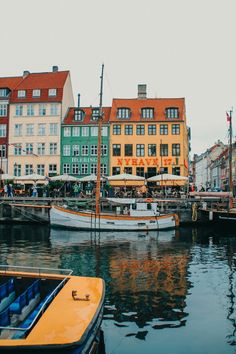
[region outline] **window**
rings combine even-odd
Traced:
[[[22,124],[15,124],[15,134],[13,135],[18,136],[22,136]]]
[[[91,153],[90,151],[91,155],[92,156],[97,156],[97,145],[91,145],[90,149]]]
[[[143,125],[137,125],[136,128],[136,134],[139,135],[144,135],[145,133],[145,126]]]
[[[0,117],[4,117],[7,116],[7,104],[0,104]]]
[[[144,118],[154,118],[154,108],[142,108],[141,111],[141,117]]]
[[[0,137],[6,137],[7,128],[6,124],[0,124]]]
[[[55,88],[51,89],[49,89],[48,92],[48,96],[53,97],[55,97],[57,94],[57,89]]]
[[[49,148],[49,154],[52,155],[56,155],[57,153],[57,143],[50,143]]]
[[[112,175],[116,175],[120,174],[120,167],[113,167],[112,170]]]
[[[50,106],[50,115],[54,116],[58,115],[58,104],[56,103],[52,103]]]
[[[79,156],[79,145],[73,145],[72,148],[72,155],[75,156]]]
[[[168,167],[161,167],[160,169],[160,173],[163,174],[168,173]]]
[[[91,120],[98,120],[99,116],[99,110],[97,107],[96,109],[92,109],[92,113]]]
[[[42,116],[46,116],[46,105],[44,104],[39,104],[39,115]]]
[[[49,126],[49,135],[53,136],[57,136],[58,134],[58,124],[56,123],[50,123]]]
[[[160,155],[163,156],[168,156],[168,144],[160,144]]]
[[[78,127],[72,127],[72,136],[80,136],[80,128]]]
[[[34,105],[30,104],[28,105],[27,106],[27,116],[34,116]]]
[[[101,164],[101,173],[102,175],[106,175],[107,173],[107,164]]]
[[[37,167],[37,174],[42,175],[44,176],[45,174],[45,165],[43,164],[38,164]]]
[[[72,166],[72,174],[79,174],[79,164],[77,163],[73,163]]]
[[[75,109],[74,114],[74,121],[82,121],[84,118],[85,114],[86,113],[82,110]]]
[[[38,155],[45,155],[45,143],[38,143],[37,146],[37,151]]]
[[[26,164],[25,167],[25,175],[28,175],[33,173],[33,165],[31,164]]]
[[[125,149],[125,156],[133,156],[133,145],[131,144],[126,144],[124,145]]]
[[[168,125],[166,124],[161,124],[160,127],[160,135],[168,135]]]
[[[63,130],[64,137],[70,137],[71,135],[71,128],[69,127],[64,127]]]
[[[32,124],[26,124],[26,135],[29,136],[33,136],[34,134],[34,125]]]
[[[49,164],[49,176],[52,176],[57,174],[57,165],[55,164]]]
[[[108,136],[108,128],[106,127],[102,127],[101,135],[104,137],[104,136]]]
[[[149,178],[155,176],[156,176],[157,172],[157,168],[155,167],[148,167],[147,170],[147,178]]]
[[[136,175],[139,176],[144,177],[145,176],[144,171],[144,167],[137,167],[136,170]]]
[[[14,166],[14,176],[19,176],[17,177],[21,176],[21,165],[15,163]]]
[[[125,125],[125,135],[133,135],[133,125]]]
[[[132,167],[124,167],[124,173],[128,174],[132,174]]]
[[[117,118],[124,119],[129,119],[131,116],[131,110],[128,108],[118,108],[117,111]]]
[[[121,156],[121,145],[119,144],[113,144],[113,156]]]
[[[107,145],[103,144],[101,146],[101,156],[107,156]]]
[[[172,173],[173,175],[177,175],[180,176],[180,167],[173,167],[172,169]]]
[[[25,98],[26,96],[26,91],[24,90],[18,90],[17,95],[18,98]]]
[[[7,89],[0,89],[0,97],[7,97],[9,92],[8,91]]]
[[[85,136],[89,136],[89,127],[82,127],[82,134],[80,135]]]
[[[172,144],[172,156],[180,156],[180,144]]]
[[[175,107],[170,107],[166,108],[166,118],[173,118],[171,119],[179,118],[179,109]]]
[[[156,156],[156,151],[157,153],[156,148],[156,144],[148,144],[148,156]]]
[[[180,125],[178,124],[172,124],[172,134],[175,135],[179,135],[180,133]]]
[[[34,97],[40,97],[41,93],[41,90],[39,89],[34,89],[32,95]]]
[[[6,145],[0,145],[0,157],[2,158],[6,158]]]
[[[88,146],[89,145],[82,145],[81,154],[83,156],[87,156],[88,154],[88,149],[89,151]]]
[[[91,163],[90,166],[90,173],[93,174],[97,174],[97,164],[93,163]]]
[[[144,156],[145,152],[144,144],[137,144],[136,147],[136,156]]]
[[[14,154],[15,156],[19,156],[22,155],[22,146],[18,144],[19,145],[15,145],[14,148]]]
[[[71,146],[69,145],[63,145],[63,156],[70,156]]]
[[[156,125],[154,124],[150,125],[148,125],[148,135],[156,135]]]
[[[88,174],[88,164],[86,163],[82,163],[81,166],[81,174]]]
[[[22,116],[23,114],[23,106],[21,105],[16,105],[15,115],[18,116]]]
[[[42,123],[38,124],[38,136],[45,136],[46,134],[46,124],[40,124]]]
[[[33,144],[31,143],[26,143],[26,155],[32,155],[33,153]]]
[[[98,127],[91,127],[91,136],[98,136]]]
[[[69,174],[70,172],[70,164],[68,163],[64,163],[63,166],[63,174]]]
[[[113,135],[120,135],[121,133],[121,125],[113,125]]]

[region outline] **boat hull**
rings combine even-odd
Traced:
[[[91,230],[105,230],[132,231],[143,230],[141,231],[154,230],[158,230],[174,228],[179,225],[179,220],[177,214],[171,214],[156,216],[147,216],[149,217],[141,216],[134,216],[115,214],[107,214],[101,213],[97,218],[94,212],[79,212],[68,209],[63,207],[53,206],[50,211],[50,224],[53,226],[68,228]]]
[[[228,211],[216,210],[206,209],[202,209],[200,210],[201,214],[201,218],[203,221],[210,222],[218,223],[224,225],[230,225],[235,226],[236,224],[236,211]]]

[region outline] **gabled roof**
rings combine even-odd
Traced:
[[[178,120],[185,120],[185,98],[151,98],[141,99],[137,98],[131,99],[113,99],[111,112],[110,121],[118,122],[133,121],[163,121],[167,120],[165,113],[166,108],[174,107],[179,109],[179,116]],[[121,119],[117,118],[117,108],[129,108],[131,111],[131,115],[130,119]],[[154,118],[147,119],[147,118],[144,119],[140,117],[141,109],[143,108],[154,108]],[[171,119],[172,121],[177,120],[175,119]]]
[[[97,121],[91,119],[93,109],[97,109],[97,107],[79,107],[81,108],[74,107],[70,107],[64,119],[62,124],[75,125],[84,125],[97,124]],[[111,111],[111,107],[104,107],[102,108],[103,114],[103,125],[105,122],[105,124],[109,122],[110,113]],[[84,119],[81,121],[75,121],[74,118],[74,114],[75,110],[80,110],[84,112],[85,114]]]
[[[22,75],[21,77],[0,77],[0,88],[7,88],[11,90],[13,90],[23,79]]]

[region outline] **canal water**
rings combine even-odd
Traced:
[[[236,352],[236,244],[236,232],[207,228],[185,228],[177,230],[147,233],[141,232],[123,232],[95,233],[54,229],[37,226],[0,225],[0,264],[41,267],[64,268],[72,268],[75,275],[95,276],[102,277],[106,283],[106,296],[104,316],[102,326],[104,334],[104,343],[103,354],[137,354],[141,353],[182,354],[224,354]]]

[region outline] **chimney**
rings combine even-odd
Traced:
[[[80,107],[80,93],[78,93],[78,100],[77,103],[78,101],[77,105],[79,109]]]
[[[145,84],[138,84],[138,99],[146,99],[147,97],[146,89],[147,85]]]
[[[52,72],[58,72],[58,66],[53,66],[52,68]]]
[[[25,78],[31,73],[29,71],[25,70],[23,72],[23,78]]]

